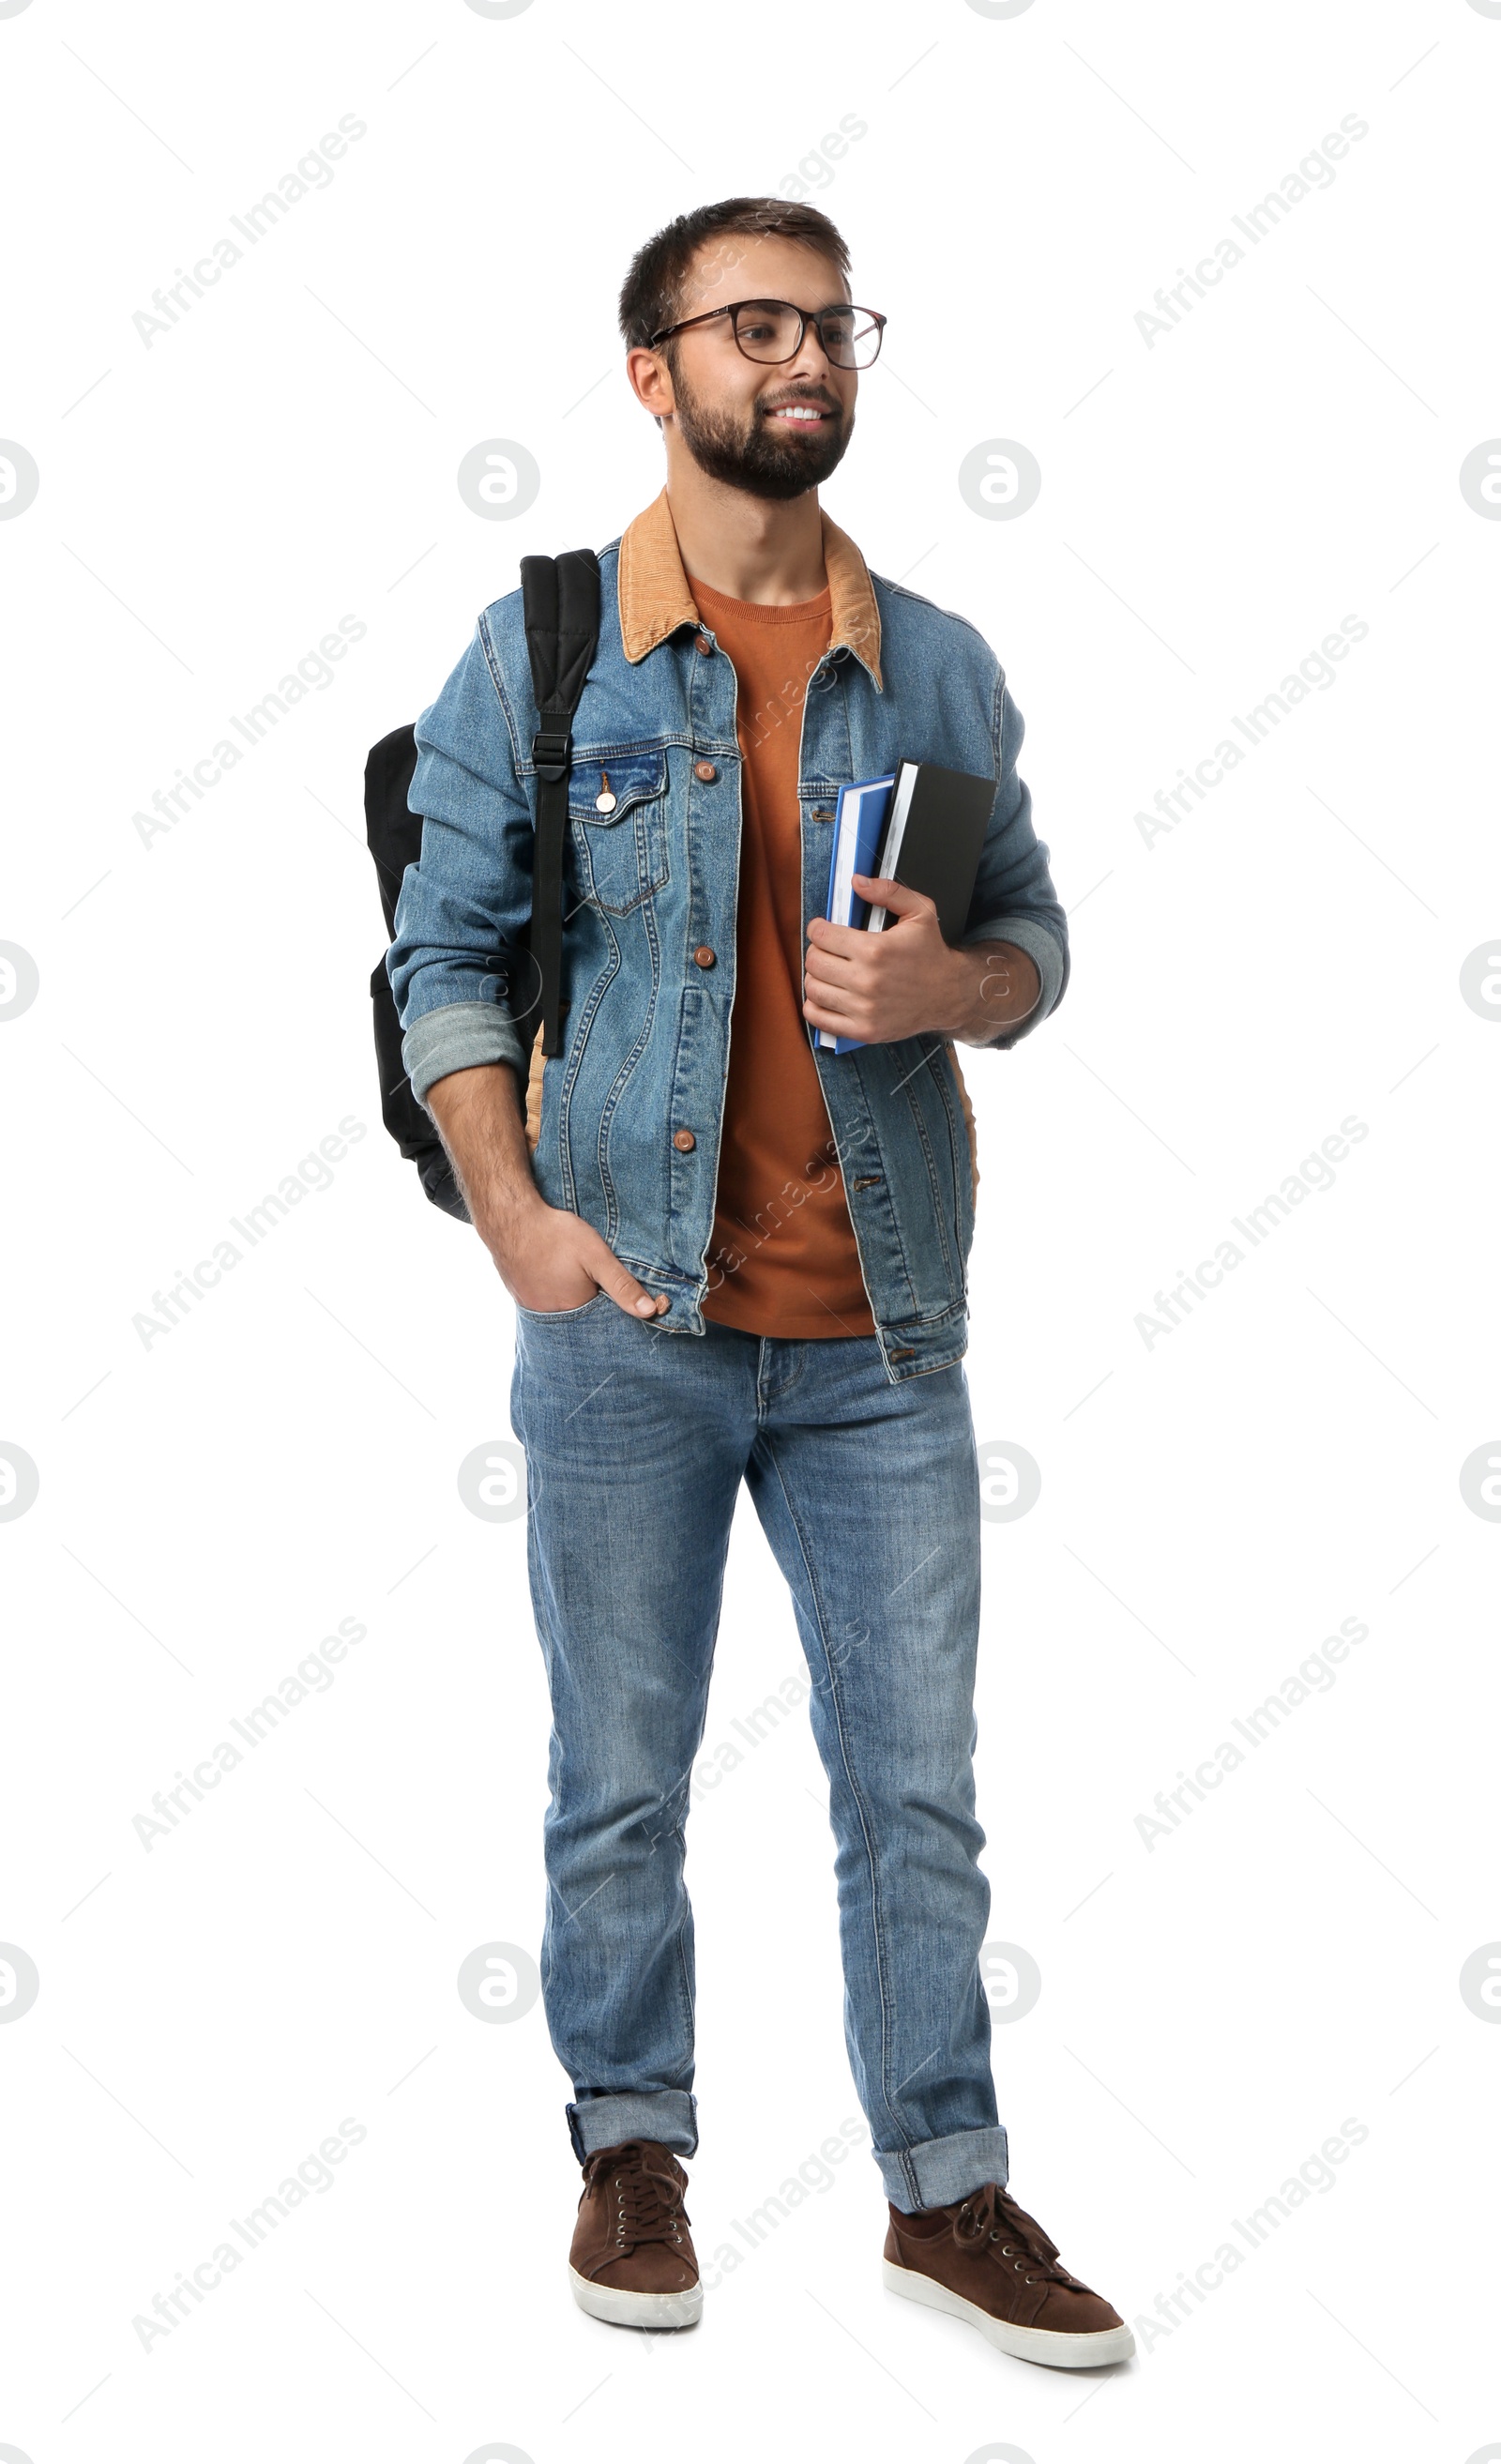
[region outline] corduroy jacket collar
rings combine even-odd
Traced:
[[[665,488],[655,501],[632,521],[621,537],[619,561],[619,594],[621,639],[626,661],[636,665],[682,624],[699,625],[700,618],[685,570]],[[869,573],[858,546],[820,510],[824,558],[831,602],[831,649],[846,647],[864,666],[878,691],[883,690],[880,664],[881,619]]]

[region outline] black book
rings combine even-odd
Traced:
[[[981,852],[997,791],[992,779],[953,772],[931,762],[899,761],[889,809],[875,870],[877,878],[893,879],[934,899],[944,940],[957,947],[968,916]],[[871,906],[866,930],[884,930],[890,911]]]

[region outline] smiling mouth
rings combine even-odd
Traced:
[[[792,426],[811,426],[830,422],[837,414],[817,406],[804,403],[772,407],[765,414],[769,419]]]

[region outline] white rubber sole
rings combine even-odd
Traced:
[[[637,2328],[678,2328],[698,2323],[703,2308],[703,2286],[697,2283],[680,2293],[641,2293],[598,2284],[569,2267],[569,2277],[576,2302],[589,2315],[609,2323]]]
[[[1008,2324],[924,2274],[882,2259],[883,2279],[889,2291],[971,2324],[994,2346],[1015,2358],[1056,2367],[1078,2368],[1099,2366],[1129,2359],[1135,2351],[1134,2337],[1128,2325],[1088,2334],[1069,2334]]]

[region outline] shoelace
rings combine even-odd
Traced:
[[[586,2191],[602,2181],[614,2223],[616,2246],[622,2249],[655,2241],[670,2244],[682,2241],[681,2227],[690,2221],[682,2200],[683,2181],[676,2170],[664,2170],[659,2156],[640,2142],[626,2142],[614,2148],[599,2150],[587,2161],[584,2176]]]
[[[952,2228],[954,2241],[960,2249],[969,2254],[993,2249],[1031,2283],[1054,2281],[1072,2285],[1076,2280],[1058,2262],[1058,2251],[1037,2222],[1018,2207],[1005,2190],[990,2183],[960,2205]]]

